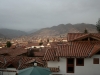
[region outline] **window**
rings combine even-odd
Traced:
[[[77,58],[76,61],[76,66],[84,66],[84,58]]]
[[[74,73],[74,67],[67,67],[67,73]]]
[[[72,59],[68,59],[68,64],[74,64],[74,60]]]
[[[74,58],[67,58],[67,73],[74,73]]]
[[[93,60],[93,64],[99,64],[99,58],[94,58]]]

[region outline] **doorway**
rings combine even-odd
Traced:
[[[74,58],[67,58],[67,73],[74,73]]]

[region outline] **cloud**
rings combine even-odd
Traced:
[[[100,9],[99,9],[100,7],[99,2],[100,4],[100,0],[16,0],[18,1],[14,0],[0,0],[0,27],[9,28],[24,30],[29,29],[42,28],[46,27],[50,27],[54,25],[71,23],[80,23],[82,22],[87,23],[91,23],[95,24],[99,17],[100,17],[99,15]]]

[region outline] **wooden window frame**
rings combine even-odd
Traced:
[[[93,60],[93,64],[99,64],[99,58],[94,58]]]
[[[67,63],[66,61],[67,65],[66,70],[67,68],[67,73],[74,73],[74,58],[67,58]],[[68,60],[71,59],[73,60],[73,63],[72,64],[68,64]],[[68,71],[68,67],[72,67],[73,69],[73,71]]]
[[[68,71],[69,66],[68,68],[67,66],[67,73],[74,73],[74,67],[72,67],[73,69],[73,71]]]
[[[76,58],[76,66],[84,66],[84,58]],[[83,64],[78,64],[78,59],[82,59],[83,60]]]

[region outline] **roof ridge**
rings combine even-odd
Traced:
[[[91,48],[93,49],[89,52],[88,57],[90,57],[91,53],[93,50],[95,46],[95,45]]]
[[[90,56],[91,56],[96,53],[92,53],[92,51],[94,50],[95,47],[98,50],[100,48],[100,46],[98,46],[98,44],[94,45],[93,49],[91,50]],[[91,54],[92,54],[92,55]]]
[[[47,49],[44,55],[43,59],[44,61],[44,58],[47,53],[47,51],[50,49]]]
[[[70,40],[73,41],[79,39],[83,37],[91,35],[89,32],[88,34],[84,34],[78,37],[73,39],[74,40]]]

